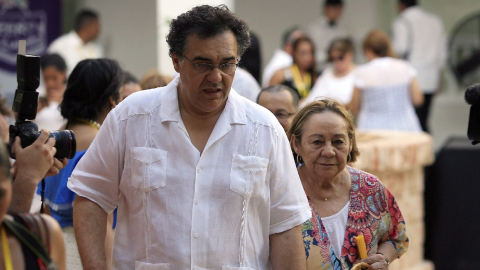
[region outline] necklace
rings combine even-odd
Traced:
[[[302,98],[306,97],[308,94],[310,90],[311,86],[311,81],[312,79],[310,74],[308,73],[304,74],[304,79],[302,79],[298,66],[294,63],[291,67],[292,74],[294,82],[295,85],[298,91]]]
[[[82,118],[76,118],[74,119],[82,123],[87,124],[99,130],[101,126],[102,125],[97,122],[93,120]]]

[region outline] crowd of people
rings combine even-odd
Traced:
[[[416,132],[427,131],[428,111],[444,60],[443,30],[436,17],[425,12],[412,0],[399,0],[400,16],[394,23],[393,41],[382,30],[372,30],[364,39],[362,48],[367,64],[355,64],[355,44],[337,24],[342,12],[343,0],[324,0],[322,17],[304,30],[295,27],[284,33],[282,48],[277,50],[260,77],[260,71],[250,74],[249,65],[238,66],[243,57],[259,57],[253,52],[243,55],[251,48],[252,36],[247,24],[225,6],[198,6],[172,19],[167,40],[169,52],[176,74],[170,77],[151,70],[140,80],[121,68],[117,61],[103,58],[103,51],[96,41],[100,28],[98,14],[90,9],[78,13],[73,31],[53,42],[40,62],[46,95],[40,97],[36,122],[42,132],[32,145],[23,148],[19,137],[10,143],[5,117],[12,117],[11,111],[0,101],[0,129],[4,143],[0,145],[0,195],[3,223],[1,232],[3,260],[7,269],[240,269],[351,269],[362,262],[370,270],[385,270],[409,248],[406,224],[393,195],[376,176],[352,167],[360,153],[356,144],[356,130],[392,129]],[[72,159],[55,159],[55,138],[50,138],[48,130],[67,129],[75,132],[76,151]],[[429,35],[439,43],[427,55],[422,34],[428,22],[435,26]],[[35,192],[44,196],[45,214],[29,214]],[[366,254],[360,252],[357,236],[363,236]],[[5,144],[11,143],[10,156],[16,159],[12,167]],[[417,19],[423,27],[416,28]]]

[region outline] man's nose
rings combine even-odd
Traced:
[[[222,79],[222,74],[218,67],[215,67],[208,73],[207,77],[208,81],[215,83],[220,82]]]

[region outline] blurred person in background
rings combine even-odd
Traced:
[[[34,122],[38,125],[39,129],[54,130],[58,130],[67,122],[60,113],[59,106],[63,99],[63,96],[66,88],[67,76],[67,67],[65,61],[59,54],[54,53],[52,54],[46,54],[41,57],[40,62],[41,69],[46,92],[46,96],[39,99],[39,110],[35,119]]]
[[[297,27],[292,27],[283,34],[282,41],[282,49],[276,49],[271,59],[265,67],[262,76],[262,82],[261,86],[264,88],[270,86],[270,81],[275,72],[281,69],[287,68],[292,65],[293,61],[292,55],[293,51],[293,45],[294,41],[300,37],[306,36],[304,35],[306,34]]]
[[[261,46],[260,41],[257,34],[250,31],[251,41],[251,46],[247,49],[239,62],[239,67],[240,67],[250,73],[254,77],[258,85],[260,82],[261,64]]]
[[[141,78],[140,85],[142,90],[153,89],[159,87],[163,87],[167,85],[167,81],[170,82],[171,78],[163,76],[156,69],[150,71],[146,73],[142,79]]]
[[[123,81],[122,85],[120,89],[120,99],[123,100],[129,96],[130,95],[134,93],[142,90],[142,89],[136,77],[129,72],[125,71],[123,77]]]
[[[328,48],[332,41],[338,38],[346,38],[347,32],[338,26],[338,21],[342,14],[344,6],[343,0],[324,0],[321,10],[321,16],[318,18],[307,27],[307,34],[313,41],[316,48],[316,53],[315,55],[317,72],[321,73],[325,69],[328,62],[328,56],[326,53]]]
[[[363,44],[364,55],[369,62],[357,67],[355,71],[355,86],[350,108],[357,115],[357,128],[365,130],[380,129],[400,130],[409,131],[422,131],[421,126],[415,111],[414,106],[420,106],[423,102],[423,96],[418,83],[416,70],[406,61],[397,59],[392,49],[389,37],[382,30],[373,30],[366,37]]]
[[[253,76],[247,71],[239,67],[235,71],[235,76],[232,83],[232,87],[237,93],[246,98],[254,102],[256,102],[258,94],[259,94],[261,89],[260,86]]]
[[[307,97],[318,76],[317,75],[315,67],[315,48],[313,42],[307,37],[299,37],[293,44],[293,50],[292,54],[293,60],[293,64],[289,67],[276,71],[271,80],[270,81],[270,85],[282,84],[291,87],[297,91],[300,98],[302,99]]]
[[[95,58],[101,58],[104,54],[102,45],[96,41],[100,32],[100,23],[99,16],[95,11],[88,9],[84,9],[79,11],[75,17],[74,26],[74,30],[54,40],[47,49],[47,53],[58,53],[65,61],[67,65],[67,75],[69,75],[80,60]]]
[[[393,23],[392,30],[392,39],[394,51],[402,58],[410,62],[413,67],[417,70],[419,86],[424,95],[424,103],[415,109],[419,118],[423,131],[429,132],[428,125],[428,118],[433,97],[437,93],[441,90],[442,84],[442,73],[447,57],[447,42],[444,27],[441,19],[437,16],[427,12],[418,6],[416,0],[398,0],[398,8],[400,13]]]
[[[354,75],[355,63],[353,62],[354,58],[354,49],[352,41],[349,38],[335,39],[330,45],[328,49],[328,57],[329,61],[332,65],[325,69],[315,84],[307,98],[303,102],[303,104],[313,101],[317,98],[322,97],[326,97],[334,99],[345,105],[350,103],[352,97],[354,85]]]
[[[67,186],[67,181],[77,164],[84,155],[95,137],[108,113],[120,102],[120,94],[119,90],[123,81],[123,72],[116,61],[108,59],[89,59],[79,62],[68,79],[68,83],[61,106],[61,112],[63,117],[68,120],[65,129],[72,130],[75,134],[77,144],[75,156],[71,159],[66,167],[60,170],[59,174],[45,179],[45,197],[46,211],[59,222],[62,228],[67,248],[67,263],[68,269],[83,269],[80,259],[73,229],[73,204],[76,195]],[[111,260],[111,256],[113,241],[112,227],[113,223],[113,217],[111,214],[106,229],[107,233],[105,248],[108,260]],[[42,188],[39,184],[37,193],[41,194]]]
[[[298,109],[299,103],[299,97],[296,91],[290,87],[283,85],[274,85],[263,89],[261,91],[257,98],[257,103],[262,106],[266,108],[273,113],[284,129],[286,133],[291,125],[294,116]]]

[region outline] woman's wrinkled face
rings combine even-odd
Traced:
[[[311,176],[319,180],[332,179],[338,175],[345,167],[347,163],[347,157],[353,147],[347,133],[347,123],[339,114],[329,111],[320,113],[314,114],[307,119],[303,126],[303,130],[300,141],[293,138],[295,152],[302,157],[305,168]]]
[[[314,62],[314,56],[313,47],[311,43],[307,41],[303,41],[298,44],[298,45],[296,49],[293,54],[293,56],[298,67],[303,70],[307,70],[307,69],[311,68]]]

